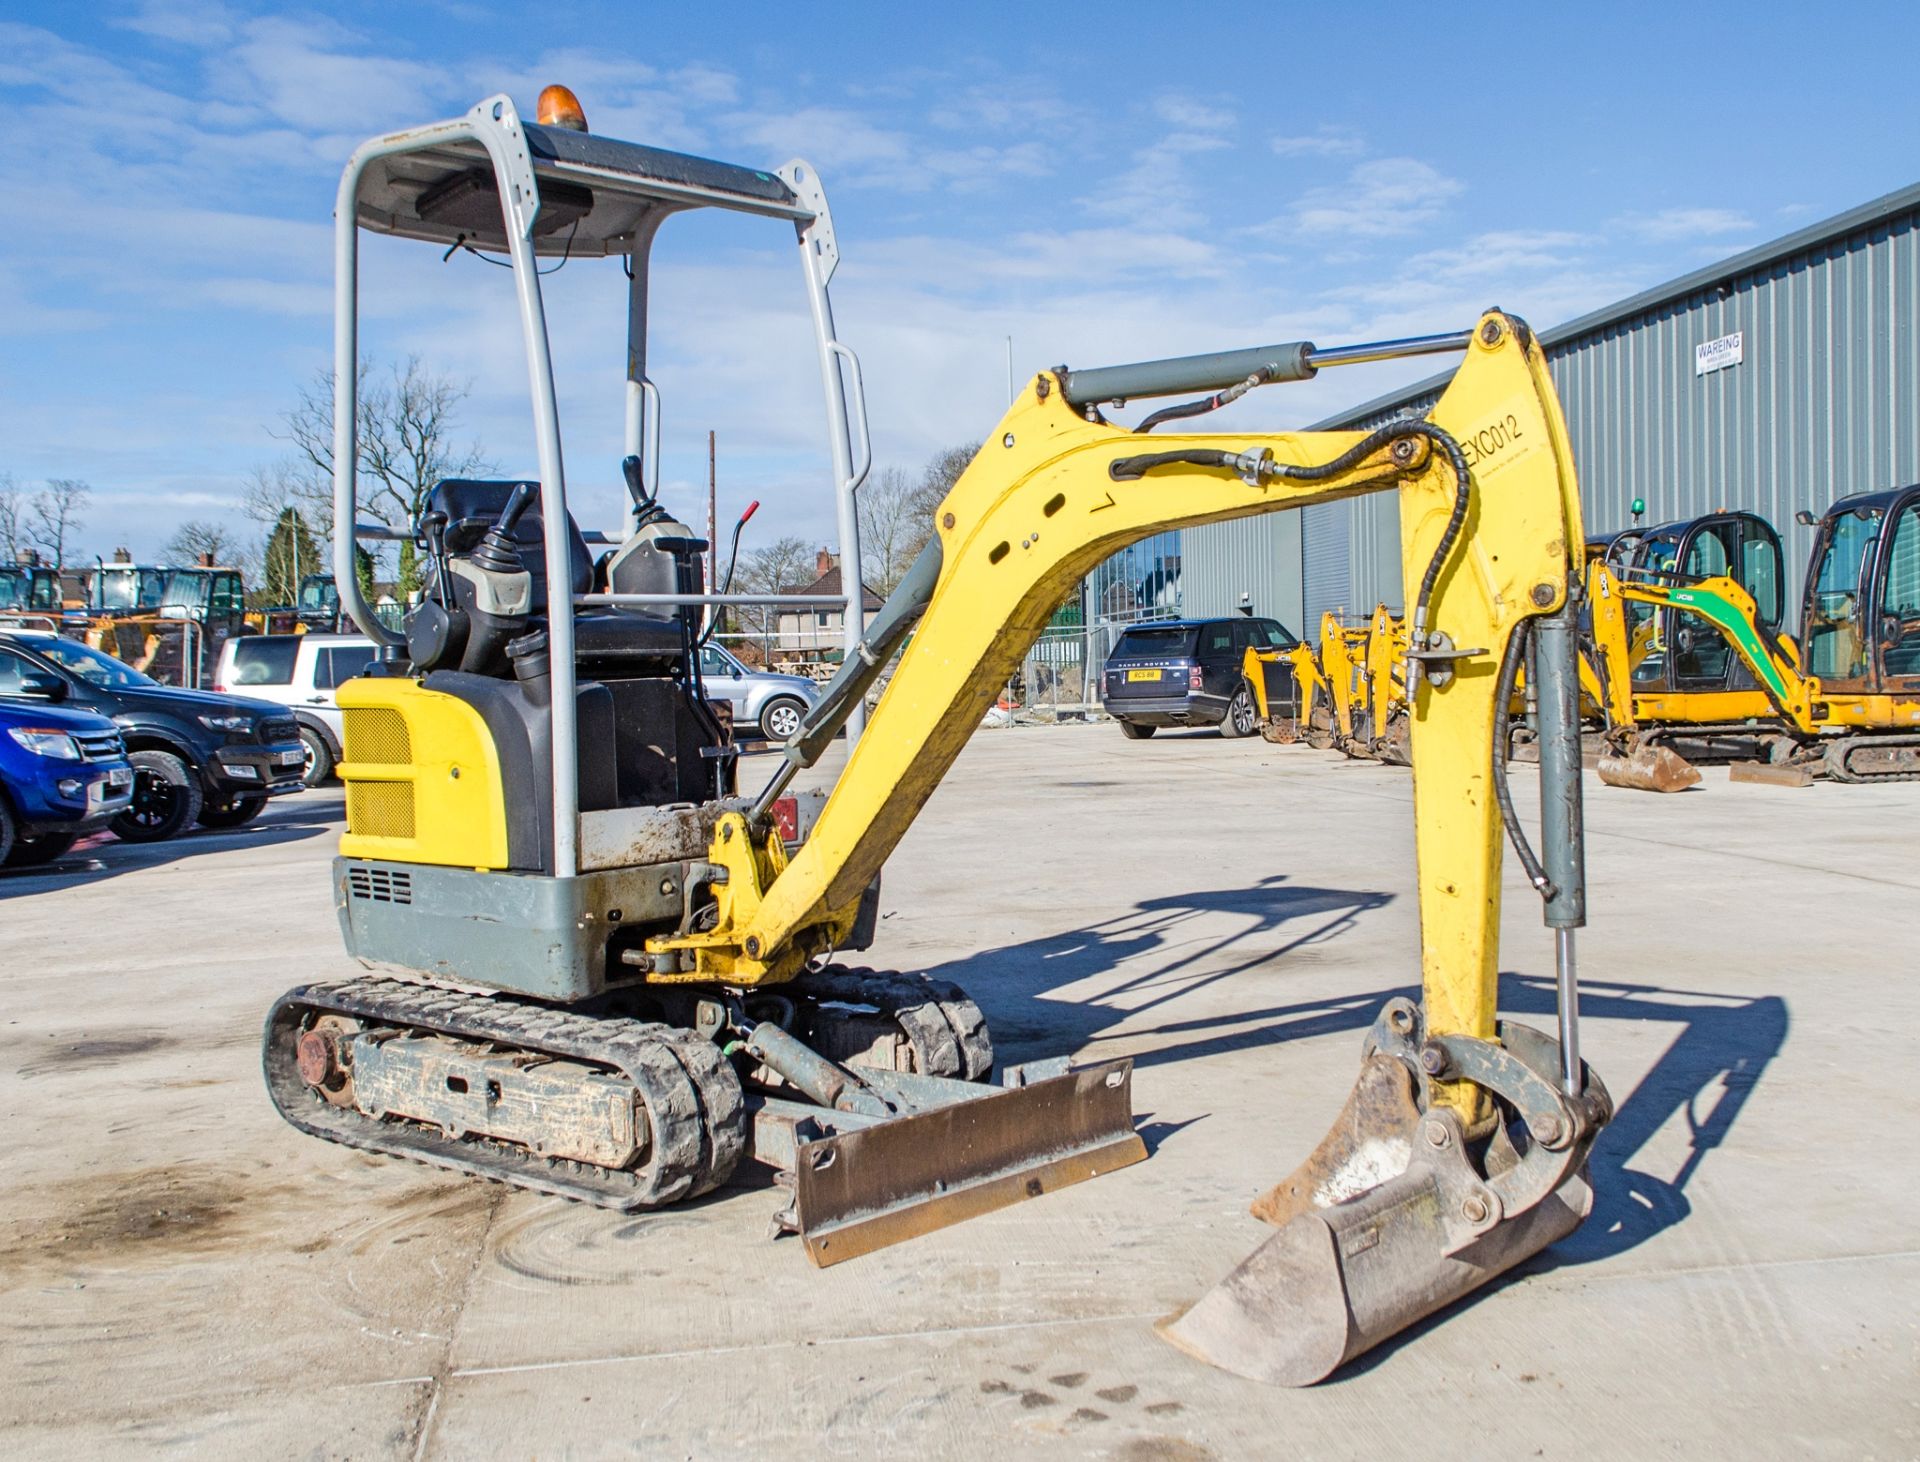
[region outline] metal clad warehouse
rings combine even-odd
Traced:
[[[1821,510],[1837,496],[1920,481],[1920,185],[1916,185],[1541,334],[1570,430],[1589,533],[1629,526],[1632,499],[1644,498],[1648,525],[1729,507],[1756,511],[1780,529],[1797,598],[1813,533],[1792,520],[1797,509]],[[1325,609],[1365,615],[1380,601],[1399,608],[1398,513],[1394,494],[1378,494],[1283,515],[1191,530],[1183,536],[1181,609],[1196,616],[1231,612],[1249,590],[1257,607],[1309,635]],[[1428,411],[1446,378],[1442,375],[1317,423],[1324,429],[1368,429],[1403,413]]]

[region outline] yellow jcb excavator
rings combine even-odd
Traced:
[[[1421,999],[1389,1001],[1365,1044],[1359,1085],[1326,1142],[1256,1207],[1278,1232],[1166,1330],[1168,1340],[1218,1365],[1275,1382],[1306,1383],[1567,1234],[1590,1210],[1586,1157],[1611,1103],[1579,1056],[1573,930],[1584,922],[1575,666],[1581,504],[1544,355],[1523,321],[1494,311],[1458,334],[1342,349],[1293,344],[1036,376],[936,510],[935,536],[863,634],[763,788],[735,796],[736,764],[699,679],[701,547],[650,489],[655,394],[645,374],[647,246],[665,216],[698,206],[774,218],[795,228],[815,322],[843,511],[865,467],[857,365],[833,332],[824,286],[837,252],[819,180],[803,161],[760,172],[589,135],[571,94],[547,94],[535,125],[497,95],[462,117],[365,143],[343,176],[337,222],[335,553],[345,609],[384,649],[370,673],[342,687],[348,824],[334,872],[346,947],[367,973],[289,991],[268,1015],[263,1056],[270,1095],[290,1123],[319,1137],[622,1209],[658,1208],[715,1188],[748,1156],[783,1175],[782,1223],[824,1264],[1138,1161],[1127,1061],[993,1073],[993,1049],[979,1008],[954,985],[832,963],[872,942],[876,877],[1054,608],[1077,580],[1124,545],[1155,532],[1391,489],[1401,496],[1421,933]],[[530,372],[537,477],[440,483],[416,528],[429,558],[429,593],[398,635],[373,615],[354,578],[357,234],[363,229],[506,256]],[[537,259],[618,259],[627,274],[630,533],[596,564],[570,516]],[[1173,417],[1344,362],[1442,351],[1465,359],[1431,417],[1363,433],[1144,435],[1106,420],[1103,403],[1211,392]],[[1557,1040],[1497,1016],[1503,823],[1546,905],[1561,995]],[[1542,715],[1540,854],[1512,814],[1496,713],[1530,644]],[[790,793],[897,655],[891,678],[818,815]]]
[[[1920,488],[1843,497],[1820,520],[1803,602],[1800,640],[1782,631],[1784,575],[1778,536],[1766,521],[1749,513],[1722,512],[1646,530],[1629,550],[1590,560],[1583,679],[1597,689],[1613,754],[1601,762],[1601,776],[1612,784],[1666,791],[1693,784],[1700,776],[1673,748],[1674,743],[1730,745],[1781,764],[1806,765],[1837,781],[1889,780],[1920,776]]]

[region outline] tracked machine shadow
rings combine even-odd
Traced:
[[[1357,1094],[1321,1149],[1258,1209],[1280,1232],[1166,1332],[1181,1347],[1244,1375],[1306,1383],[1568,1232],[1586,1212],[1585,1154],[1611,1109],[1578,1055],[1572,930],[1584,920],[1574,652],[1580,501],[1542,352],[1522,321],[1495,311],[1458,334],[1327,350],[1303,343],[1036,376],[938,508],[933,539],[864,632],[855,611],[844,666],[756,793],[738,794],[735,757],[700,680],[702,545],[658,501],[657,395],[645,375],[647,249],[665,217],[698,206],[781,220],[796,229],[826,391],[847,584],[859,586],[854,496],[869,460],[857,362],[835,335],[825,289],[837,254],[823,192],[805,162],[764,173],[591,136],[570,103],[529,126],[502,95],[460,118],[366,143],[346,169],[337,216],[335,575],[348,614],[384,647],[372,672],[343,687],[348,826],[333,873],[342,929],[363,975],[291,991],[269,1014],[264,1057],[271,1096],[292,1124],[328,1139],[622,1209],[658,1208],[712,1190],[748,1157],[774,1168],[785,1191],[777,1220],[825,1264],[1139,1161],[1126,1060],[1073,1069],[1062,1059],[998,1072],[982,1013],[957,985],[832,963],[871,944],[879,872],[1064,594],[1102,559],[1151,533],[1379,491],[1400,493],[1408,613],[1402,683],[1410,713],[1422,934],[1422,1000],[1390,1003],[1369,1037]],[[532,391],[538,474],[523,482],[442,482],[411,533],[431,562],[430,593],[399,635],[377,621],[355,581],[356,245],[361,229],[503,256],[511,269]],[[626,264],[629,534],[596,562],[570,515],[537,259],[599,257]],[[1466,359],[1430,418],[1372,432],[1142,436],[1153,426],[1331,365],[1448,351]],[[1503,821],[1556,930],[1561,1007],[1557,1040],[1495,1018]],[[1544,837],[1538,857],[1512,816],[1495,731],[1528,648],[1541,704]],[[791,789],[843,728],[854,743],[825,805]],[[1128,431],[1105,418],[1103,403],[1210,392]],[[890,664],[892,673],[865,727],[861,707]],[[1498,438],[1470,468],[1463,440]]]

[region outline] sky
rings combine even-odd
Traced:
[[[83,548],[155,556],[182,518],[245,524],[238,505],[248,476],[286,454],[279,417],[331,358],[331,209],[342,165],[362,139],[456,114],[502,90],[529,116],[545,82],[572,86],[595,132],[763,168],[805,157],[825,182],[843,259],[832,284],[839,333],[862,357],[876,464],[915,470],[938,449],[987,437],[1007,405],[1008,337],[1018,378],[1061,362],[1085,366],[1306,338],[1323,346],[1460,328],[1495,303],[1545,328],[1916,181],[1920,117],[1909,61],[1920,47],[1920,7],[1888,5],[1647,5],[1039,6],[524,4],[335,2],[323,8],[190,0],[0,4],[0,102],[11,120],[0,156],[0,469],[25,486],[75,476],[93,485]],[[792,232],[768,220],[697,213],[669,220],[654,251],[651,371],[663,395],[665,500],[697,528],[704,522],[707,431],[717,432],[722,525],[752,498],[764,503],[747,539],[833,538],[826,421]],[[534,470],[525,367],[507,274],[424,245],[369,238],[363,246],[362,354],[378,368],[411,355],[469,388],[458,427],[507,476]],[[578,260],[545,281],[573,505],[588,526],[619,524],[624,286],[616,261]],[[1244,429],[1298,427],[1433,370],[1420,362],[1344,370],[1254,393],[1215,420]]]

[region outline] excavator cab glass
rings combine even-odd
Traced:
[[[1659,612],[1654,605],[1630,601],[1625,608],[1629,640],[1637,639],[1651,621],[1655,641],[1633,670],[1632,678],[1635,685],[1656,685],[1664,683],[1667,672],[1665,626],[1657,622]],[[1637,574],[1670,575],[1678,568],[1679,536],[1675,530],[1658,530],[1648,534],[1639,544],[1632,557],[1631,570]]]
[[[1778,629],[1784,606],[1784,559],[1778,536],[1766,521],[1751,513],[1715,513],[1681,523],[1666,525],[1649,533],[1632,560],[1629,574],[1684,584],[1725,576],[1737,582],[1754,600],[1757,626],[1770,634]],[[1686,612],[1633,602],[1627,609],[1629,628],[1637,630],[1657,616],[1654,647],[1632,672],[1635,685],[1691,692],[1751,688],[1751,677],[1726,638]]]
[[[94,573],[89,608],[97,612],[120,613],[149,613],[160,608],[167,586],[166,575],[160,570],[121,564],[101,566]]]
[[[1881,527],[1883,510],[1868,507],[1831,514],[1823,525],[1815,551],[1815,569],[1810,581],[1804,631],[1808,673],[1829,684],[1864,681],[1868,675],[1868,639],[1861,621],[1862,575]]]
[[[1882,673],[1889,681],[1908,681],[1897,689],[1910,692],[1920,680],[1920,497],[1915,497],[1899,510],[1887,542],[1879,603],[1879,644]]]

